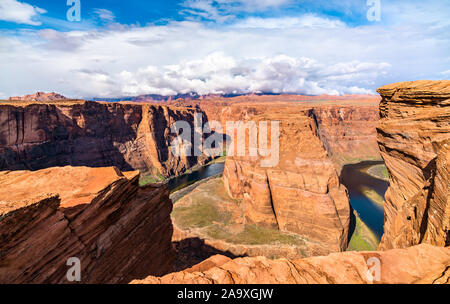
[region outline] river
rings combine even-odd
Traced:
[[[388,186],[388,182],[371,176],[361,171],[362,170],[375,165],[384,164],[380,161],[366,161],[356,164],[345,165],[342,170],[341,177],[341,182],[348,188],[352,208],[356,210],[362,220],[377,236],[380,240],[383,233],[384,217],[384,212],[383,207],[373,202],[363,194],[360,188],[362,185],[375,191],[383,198]],[[190,173],[174,178],[169,181],[169,191],[178,190],[195,182],[203,179],[223,173],[225,163],[213,163]]]
[[[195,182],[213,176],[223,173],[224,169],[225,163],[215,163],[208,165],[204,166],[190,173],[184,174],[180,176],[170,179],[168,185],[170,191],[178,190]]]
[[[384,218],[384,208],[381,206],[375,203],[364,195],[359,187],[364,186],[375,191],[384,198],[384,196],[389,184],[388,182],[374,177],[361,171],[375,165],[384,164],[382,161],[366,161],[356,164],[344,165],[341,174],[341,183],[345,185],[348,190],[350,199],[350,203],[353,209],[357,211],[361,219],[377,236],[380,240],[383,234]]]

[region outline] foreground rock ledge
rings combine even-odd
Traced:
[[[154,277],[149,277],[143,280],[135,280],[130,284],[353,284],[379,283],[384,284],[450,284],[450,248],[435,247],[427,244],[417,246],[406,249],[399,249],[382,252],[354,252],[336,253],[323,257],[314,257],[296,260],[271,260],[264,257],[230,259],[223,256],[215,256],[185,271],[170,274],[160,278]],[[381,263],[379,281],[372,281],[367,274],[372,267],[369,258],[377,258]]]
[[[70,257],[78,257],[81,262],[81,283],[127,283],[133,279],[144,278],[149,275],[164,275],[172,269],[174,254],[171,243],[173,229],[170,219],[172,204],[166,187],[154,187],[138,188],[139,172],[122,173],[116,168],[59,167],[32,172],[28,171],[0,171],[0,283],[68,283],[66,276],[69,267],[65,264]]]

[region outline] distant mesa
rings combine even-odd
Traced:
[[[42,102],[60,100],[65,100],[69,99],[60,94],[54,92],[50,93],[40,92],[39,92],[29,95],[11,97],[10,96],[9,101],[38,101]]]

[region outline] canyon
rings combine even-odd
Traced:
[[[198,156],[176,157],[169,151],[169,147],[176,134],[171,133],[171,126],[175,121],[182,120],[193,125],[196,111],[192,109],[154,105],[145,105],[121,103],[110,104],[86,101],[62,100],[51,102],[35,102],[31,101],[21,102],[8,102],[0,104],[0,170],[36,170],[59,166],[78,166],[101,167],[115,166],[124,171],[138,170],[143,173],[166,177],[181,174],[193,166],[206,163],[210,158],[204,155]]]
[[[450,283],[449,212],[448,196],[450,181],[449,158],[449,81],[434,82],[421,81],[391,85],[378,89],[382,99],[374,96],[318,97],[284,95],[268,96],[208,97],[203,99],[169,100],[162,104],[127,102],[111,103],[69,100],[47,101],[8,101],[0,104],[0,276],[1,283],[66,283],[67,258],[78,257],[82,260],[83,283],[132,283],[136,284],[211,283]],[[276,121],[280,121],[279,162],[273,167],[261,167],[261,157],[227,155],[223,177],[207,180],[172,205],[167,185],[160,183],[139,187],[140,173],[173,177],[210,161],[207,157],[175,157],[168,152],[168,146],[176,135],[170,133],[170,125],[177,120],[185,120],[193,124],[195,113],[201,113],[205,121]],[[385,232],[378,251],[346,252],[350,233],[351,209],[347,192],[339,179],[343,165],[369,159],[380,159],[380,151],[388,169],[390,186],[385,199]],[[218,236],[225,230],[240,234],[250,227],[252,237],[263,231],[262,239],[274,238],[274,243],[252,245],[211,237],[211,227]],[[380,279],[368,276],[374,258],[380,262]],[[183,256],[183,245],[192,251],[210,249],[206,256]],[[226,129],[223,136],[228,139],[231,131]],[[211,213],[212,202],[218,213]],[[210,227],[202,228],[205,219]],[[206,212],[212,219],[202,216]],[[287,245],[279,240],[289,240]]]
[[[251,257],[232,259],[222,256],[215,256],[191,268],[161,277],[149,277],[144,280],[134,280],[132,284],[167,284],[180,283],[199,284],[292,283],[354,283],[409,284],[413,283],[430,284],[450,284],[449,214],[448,194],[450,189],[449,160],[449,117],[450,81],[419,81],[388,85],[377,90],[382,97],[380,108],[381,120],[377,129],[380,150],[389,172],[390,186],[386,194],[385,211],[385,232],[378,252],[357,252],[335,253],[325,256],[302,259],[283,259],[271,260],[264,257]],[[236,160],[226,163],[231,165],[231,173],[224,171],[224,181],[237,172],[245,178],[252,175],[252,167],[248,165],[241,170],[236,169]],[[256,191],[235,190],[237,194],[247,193],[246,198],[252,200],[258,200],[268,191],[260,188]],[[371,275],[370,258],[375,258],[380,264],[380,276],[377,280]],[[263,210],[266,215],[271,213],[267,205]],[[259,173],[260,180],[264,181],[264,174]],[[296,195],[291,195],[284,202],[291,200]],[[263,221],[267,225],[267,217]],[[236,182],[231,185],[236,187]]]
[[[224,128],[227,122],[244,122],[237,131],[224,129],[227,139],[236,138],[237,133],[244,132],[247,148],[250,137],[259,138],[261,134],[257,123],[279,121],[279,162],[272,168],[261,168],[261,161],[267,159],[263,157],[250,157],[247,149],[245,156],[227,155],[223,177],[223,184],[230,197],[240,203],[232,209],[231,223],[225,223],[220,227],[206,227],[202,230],[220,230],[223,237],[219,240],[210,236],[217,233],[199,232],[196,226],[177,225],[178,220],[177,216],[172,218],[176,227],[185,238],[201,238],[206,244],[238,256],[244,255],[257,256],[264,252],[271,257],[299,257],[323,255],[346,250],[348,244],[351,212],[346,189],[339,181],[339,173],[343,164],[366,159],[380,159],[376,138],[376,127],[378,119],[378,97],[342,98],[325,102],[319,98],[312,98],[308,101],[303,96],[247,96],[215,100],[187,101],[186,105],[203,110],[209,121],[219,121]],[[230,230],[234,230],[242,237],[249,229],[255,232],[263,230],[267,233],[291,233],[300,238],[302,245],[290,246],[279,244],[261,247],[252,245],[253,240],[247,239],[247,243],[234,244],[224,240],[237,238]],[[247,122],[255,123],[255,132],[251,134]],[[197,207],[192,201],[182,208]],[[237,152],[236,143],[228,140],[227,144],[231,144]],[[216,198],[217,194],[207,194]],[[213,202],[209,206],[215,209]],[[174,241],[180,241],[179,235]],[[187,222],[185,218],[179,220]],[[225,204],[222,198],[221,205]]]

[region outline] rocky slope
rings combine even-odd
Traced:
[[[115,168],[60,167],[34,171],[5,171],[0,173],[0,283],[67,283],[66,274],[70,267],[65,264],[72,257],[77,257],[81,263],[81,283],[125,283],[137,278],[144,278],[149,275],[163,275],[171,270],[174,257],[171,241],[172,227],[170,216],[172,206],[166,187],[154,188],[138,188],[139,171],[123,173]]]
[[[450,87],[450,81],[417,81],[388,85],[377,90],[383,98],[380,107],[381,119],[378,129],[378,140],[381,152],[390,174],[390,185],[385,197],[385,232],[379,249],[402,248],[422,243],[427,243],[439,246],[450,246],[450,240]]]
[[[191,268],[181,272],[169,274],[160,278],[154,277],[149,277],[143,280],[133,280],[132,284],[277,284],[379,284],[450,284],[450,248],[435,247],[430,245],[423,244],[418,246],[405,249],[400,249],[381,252],[355,252],[337,253],[322,257],[317,257],[295,260],[270,260],[264,257],[230,259],[223,256],[215,256]],[[374,267],[373,258],[377,258],[380,263],[379,273]]]
[[[116,166],[122,170],[138,170],[142,172],[166,176],[177,175],[198,164],[203,164],[209,159],[205,156],[174,157],[168,147],[177,134],[171,133],[171,124],[178,120],[183,120],[193,124],[196,110],[191,109],[154,105],[146,105],[119,103],[101,103],[85,101],[62,101],[42,103],[27,102],[22,104],[14,102],[0,104],[0,170],[19,170],[23,169],[34,170],[57,166],[84,166],[95,167]]]
[[[261,164],[262,157],[236,156],[227,157],[223,179],[231,197],[238,199],[243,206],[245,217],[248,222],[267,228],[276,228],[280,230],[298,234],[323,246],[323,250],[316,254],[322,254],[346,250],[350,217],[350,206],[345,187],[340,184],[337,172],[320,138],[317,125],[310,111],[294,114],[265,114],[251,117],[257,121],[280,121],[279,154],[279,162],[273,167],[264,168]],[[276,145],[273,141],[269,145]]]

